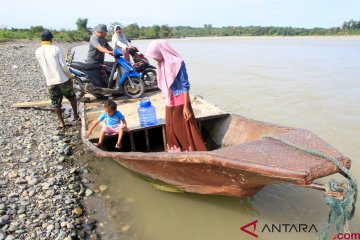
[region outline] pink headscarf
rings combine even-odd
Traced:
[[[168,100],[169,98],[170,91],[169,89],[176,77],[180,69],[181,65],[183,61],[182,57],[169,45],[168,41],[164,40],[155,40],[150,43],[146,53],[147,56],[154,58],[161,61],[158,61],[157,78],[158,87],[159,87]]]

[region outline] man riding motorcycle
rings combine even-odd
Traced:
[[[105,24],[99,24],[95,29],[94,33],[90,38],[88,54],[87,59],[87,64],[94,67],[98,66],[98,69],[94,69],[91,73],[89,77],[90,77],[92,83],[98,87],[106,87],[106,83],[103,79],[101,72],[101,67],[104,63],[105,53],[109,54],[113,56],[113,49],[108,43],[105,38],[107,32],[107,28]]]

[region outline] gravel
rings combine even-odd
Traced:
[[[64,132],[56,130],[57,124],[55,115],[49,107],[38,109],[19,109],[10,107],[13,103],[27,101],[48,100],[49,96],[44,77],[35,57],[35,51],[41,44],[36,41],[24,41],[0,42],[0,149],[0,239],[85,239],[94,239],[94,231],[83,227],[88,220],[86,210],[82,204],[83,197],[79,195],[81,180],[82,167],[75,161],[76,155],[80,150],[81,143],[80,139],[79,126],[72,126]],[[77,44],[71,43],[56,44],[67,50]],[[64,117],[70,117],[70,112],[66,109]],[[87,195],[91,194],[88,190]]]

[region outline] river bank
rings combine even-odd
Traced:
[[[85,151],[81,149],[80,124],[74,124],[64,131],[56,130],[57,125],[55,116],[50,108],[36,109],[16,109],[10,107],[14,102],[48,100],[49,96],[44,77],[35,57],[35,51],[40,45],[38,41],[20,40],[0,43],[0,55],[2,60],[0,64],[0,105],[0,145],[1,149],[0,154],[0,240],[26,239],[99,239],[95,229],[96,221],[90,218],[83,204],[84,196],[92,195],[92,190],[86,189],[85,185],[91,182],[82,174],[87,171],[85,165],[76,160]],[[57,44],[66,50],[80,43],[62,43]],[[70,117],[70,113],[67,109],[64,113],[65,117]]]

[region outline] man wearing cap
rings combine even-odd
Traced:
[[[88,54],[87,59],[87,63],[92,64],[97,64],[101,65],[104,64],[105,52],[113,56],[113,49],[108,43],[105,38],[107,33],[107,28],[105,24],[99,24],[95,29],[94,33],[90,38]],[[104,80],[101,73],[100,68],[98,69],[93,69],[91,73],[88,74],[91,82],[98,87],[108,87]],[[101,94],[93,94],[99,99],[106,98]]]
[[[107,28],[105,24],[99,24],[95,29],[95,33],[91,36],[90,40],[88,53],[87,60],[88,63],[98,63],[102,64],[104,63],[105,53],[107,53],[111,55],[113,55],[113,49],[108,43],[105,38],[107,33]]]
[[[49,30],[44,30],[41,34],[41,44],[42,46],[37,49],[35,53],[38,61],[42,69],[46,79],[46,83],[50,94],[51,103],[58,118],[58,128],[62,130],[65,126],[61,110],[61,104],[64,95],[70,102],[73,110],[73,120],[77,121],[79,118],[77,110],[77,105],[76,96],[72,86],[72,83],[70,79],[72,76],[67,65],[63,54],[59,47],[52,45],[52,41],[53,35]]]

